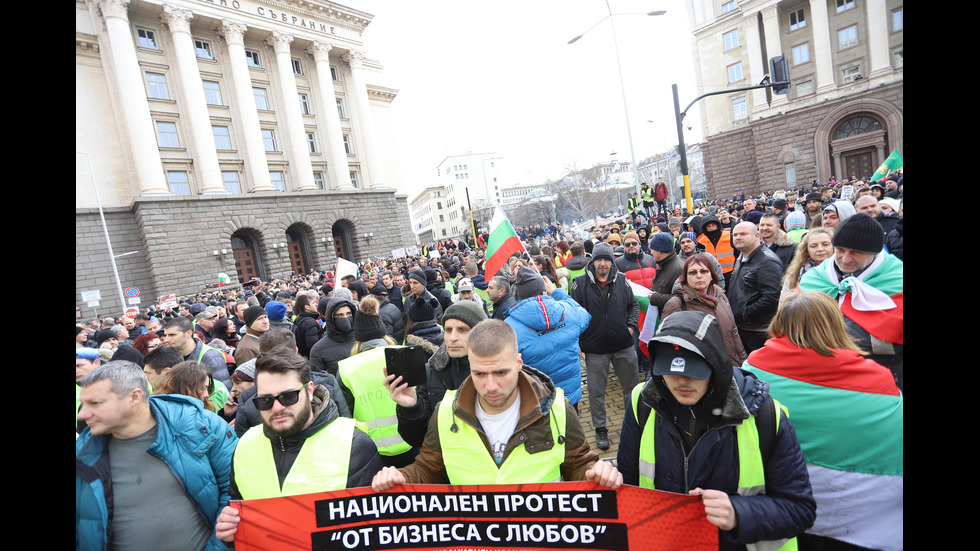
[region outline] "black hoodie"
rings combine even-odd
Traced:
[[[336,376],[339,361],[350,356],[354,341],[353,328],[348,332],[341,331],[335,324],[333,315],[336,310],[344,305],[350,307],[352,313],[356,312],[356,307],[354,303],[345,299],[337,298],[328,298],[321,314],[326,323],[323,336],[310,350],[309,357],[312,371],[325,371]]]

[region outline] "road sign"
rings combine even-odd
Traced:
[[[140,292],[138,288],[134,287],[128,287],[125,291],[125,296],[133,298],[138,297]]]
[[[132,297],[127,299],[127,303],[131,305],[137,305],[141,303],[141,299],[137,297]]]
[[[95,301],[96,302],[101,300],[101,295],[99,290],[90,290],[88,291],[82,291],[81,294],[82,300],[86,302],[91,302]]]
[[[125,310],[125,316],[130,318],[134,318],[139,314],[139,310],[138,309],[134,307],[130,307]]]

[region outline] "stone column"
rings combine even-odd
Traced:
[[[888,45],[889,39],[889,27],[888,23],[889,13],[885,0],[868,0],[865,7],[868,24],[867,32],[870,63],[870,69],[867,73],[869,78],[877,77],[892,72]]]
[[[366,166],[367,170],[366,182],[369,186],[374,188],[385,187],[380,160],[380,155],[377,145],[363,68],[363,60],[365,56],[362,52],[351,50],[342,58],[350,65],[352,76],[352,81],[360,132],[364,150],[360,152],[364,161],[361,166]]]
[[[815,89],[816,94],[829,92],[836,89],[835,72],[833,64],[833,58],[831,32],[829,26],[828,8],[826,0],[810,0],[809,4],[813,30],[812,34],[814,43],[814,49],[812,58],[817,67]]]
[[[290,47],[293,36],[275,30],[265,41],[275,49],[277,66],[279,74],[280,92],[283,98],[283,105],[286,117],[279,119],[285,123],[285,133],[287,145],[286,153],[291,163],[296,180],[293,191],[317,190],[313,176],[311,161],[305,135],[305,128],[299,104],[298,93],[292,69]]]
[[[214,141],[212,128],[197,61],[197,57],[190,29],[190,21],[193,15],[191,11],[170,5],[164,4],[162,19],[170,30],[173,39],[177,66],[177,74],[186,103],[187,118],[191,136],[190,152],[197,170],[202,193],[226,193],[223,183]]]
[[[252,191],[269,191],[273,190],[257,112],[245,52],[243,39],[247,28],[243,23],[223,19],[219,28],[219,33],[225,40],[229,53],[234,100],[241,123],[246,167]]]
[[[110,89],[116,89],[120,98],[118,103],[128,134],[123,140],[129,142],[137,180],[141,194],[170,194],[171,190],[164,174],[154,126],[149,107],[143,75],[138,62],[127,11],[129,0],[97,0],[97,6],[105,22],[107,39],[111,54],[102,56],[102,61],[111,63],[112,71],[107,74],[115,76],[115,83],[110,83]]]
[[[307,50],[315,59],[318,83],[322,96],[320,103],[326,106],[326,132],[331,183],[328,189],[336,189],[350,186],[349,167],[347,156],[343,143],[343,134],[339,114],[336,108],[336,97],[334,93],[334,86],[330,71],[329,56],[332,46],[324,42],[316,41]]]

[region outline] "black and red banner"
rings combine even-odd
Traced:
[[[514,485],[401,485],[382,493],[368,487],[280,498],[231,502],[242,514],[235,541],[237,551],[347,551],[355,549],[392,550],[524,551],[562,549],[605,551],[642,550],[646,551],[717,550],[718,529],[707,521],[700,498],[628,486],[613,490],[591,482]]]

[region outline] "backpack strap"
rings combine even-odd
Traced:
[[[760,408],[756,417],[756,426],[758,427],[759,445],[764,468],[766,467],[771,453],[773,442],[777,433],[778,427],[778,415],[776,402],[771,396],[767,396],[765,401]]]

